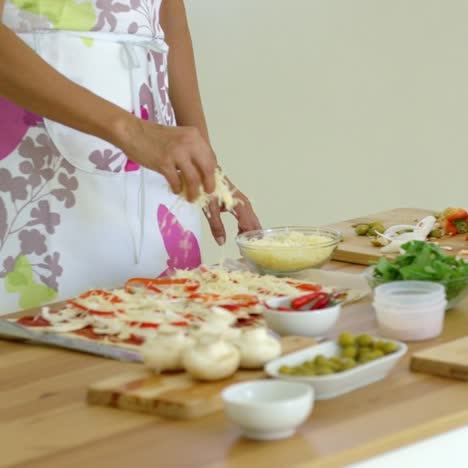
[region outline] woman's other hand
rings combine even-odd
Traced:
[[[238,224],[238,232],[240,233],[258,229],[261,229],[261,225],[257,216],[248,198],[241,192],[228,180],[231,190],[235,190],[234,197],[239,200],[239,201],[231,212],[236,219]],[[212,200],[206,209],[205,212],[213,237],[219,245],[223,245],[226,240],[226,233],[224,225],[221,218],[221,213],[229,211],[223,206],[220,207],[216,200]]]

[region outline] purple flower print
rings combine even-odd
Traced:
[[[38,207],[31,209],[31,220],[26,224],[29,226],[39,225],[37,224],[43,225],[46,229],[47,233],[52,234],[55,232],[55,227],[60,224],[60,215],[57,213],[51,212],[50,209],[49,201],[45,200],[38,201]]]
[[[68,162],[65,158],[62,158],[60,165],[61,168],[65,169],[68,174],[73,174],[75,171],[75,169],[73,165]]]
[[[75,205],[75,197],[73,193],[78,187],[78,180],[74,177],[69,177],[64,173],[60,173],[58,177],[58,181],[65,188],[55,189],[50,192],[56,199],[60,201],[64,201],[64,205],[66,208],[70,208]]]
[[[96,150],[91,153],[89,157],[89,161],[93,163],[97,169],[112,172],[118,172],[118,168],[112,169],[111,165],[116,161],[122,156],[122,152],[113,153],[111,149],[106,149],[103,151]]]
[[[98,31],[103,30],[106,22],[109,24],[110,31],[114,31],[117,25],[117,19],[115,13],[127,12],[131,9],[129,6],[122,3],[116,2],[113,0],[96,0],[96,8],[102,10],[99,14],[97,22],[93,29],[93,30]]]
[[[47,248],[45,242],[45,236],[40,233],[37,229],[29,230],[25,229],[20,232],[18,236],[21,242],[21,250],[23,254],[29,254],[34,253],[40,255],[46,252]]]
[[[10,172],[6,169],[2,168],[0,170],[0,191],[5,192],[10,194],[12,201],[22,200],[26,200],[28,193],[27,188],[28,180],[20,176],[12,177]]]
[[[59,262],[60,258],[60,254],[58,252],[54,252],[52,256],[50,255],[45,256],[44,261],[45,262],[38,265],[41,266],[39,267],[48,269],[54,276],[61,276],[63,269],[60,265]]]
[[[3,262],[3,269],[0,273],[0,278],[4,278],[6,275],[14,270],[16,262],[16,259],[12,256],[8,256]]]
[[[132,9],[137,9],[139,8],[141,4],[141,0],[130,0],[130,5]]]

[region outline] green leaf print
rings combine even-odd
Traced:
[[[96,23],[97,15],[94,7],[92,1],[68,0],[13,0],[13,4],[18,8],[36,15],[47,17],[56,29],[90,31]]]
[[[45,303],[53,301],[57,296],[57,292],[53,289],[41,283],[36,282],[33,277],[33,273],[31,265],[27,258],[24,256],[19,256],[15,264],[14,270],[8,273],[5,277],[5,288],[9,293],[19,293],[19,306],[24,309],[35,307]]]

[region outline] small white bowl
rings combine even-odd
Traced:
[[[273,310],[279,307],[286,307],[290,304],[291,298],[274,298],[266,301],[263,313],[264,317],[269,328],[278,334],[285,336],[289,335],[313,337],[317,338],[321,337],[333,327],[340,317],[341,309],[341,305],[339,304],[322,309],[310,311],[281,311]]]
[[[292,436],[296,430],[308,417],[313,409],[314,399],[314,389],[309,385],[298,382],[289,382],[278,380],[258,380],[228,386],[222,393],[222,397],[226,414],[233,422],[239,426],[243,435],[248,438],[258,440],[273,440],[285,438]]]
[[[288,376],[279,372],[280,367],[285,366],[296,366],[321,354],[328,358],[339,355],[340,347],[336,341],[327,342],[304,349],[270,361],[265,367],[265,370],[268,375],[287,381],[308,383],[314,387],[316,400],[322,400],[334,398],[385,378],[395,366],[402,356],[407,352],[408,348],[405,343],[394,340],[384,339],[398,345],[399,349],[395,352],[345,371],[334,374],[318,376]],[[372,337],[375,339],[383,339],[380,337]]]

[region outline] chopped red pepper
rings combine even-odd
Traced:
[[[73,306],[80,309],[85,311],[93,315],[106,316],[114,316],[116,315],[115,311],[105,311],[92,309],[83,305],[78,302],[74,300],[69,300],[68,303]]]
[[[176,322],[171,322],[170,325],[175,326],[180,326],[182,327],[190,325],[187,323],[189,322],[183,321],[180,321]]]
[[[125,287],[126,291],[130,293],[133,293],[132,287],[144,287],[149,290],[159,293],[162,292],[160,289],[154,286],[154,279],[142,278],[132,278],[127,281]]]
[[[291,303],[291,307],[296,310],[298,310],[315,300],[321,295],[324,293],[322,293],[317,291],[312,293],[298,297],[292,300]]]
[[[449,208],[443,212],[443,228],[445,232],[450,235],[457,235],[458,231],[455,222],[456,221],[464,219],[468,219],[468,212],[461,208]]]
[[[118,303],[122,302],[122,299],[110,292],[103,290],[91,290],[87,292],[78,297],[84,299],[95,296],[99,296],[112,303]]]
[[[304,291],[319,291],[323,288],[320,285],[308,283],[299,283],[291,281],[289,281],[286,283],[294,287],[299,290]]]
[[[204,301],[209,302],[219,300],[221,296],[217,294],[205,293],[194,293],[190,295],[189,294],[188,299],[200,299]]]

